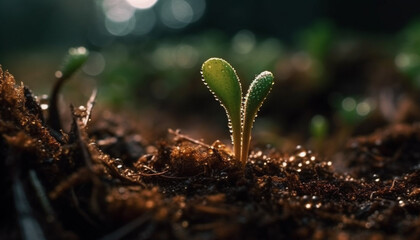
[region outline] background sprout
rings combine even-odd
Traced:
[[[322,149],[325,140],[328,134],[329,128],[329,123],[327,118],[322,115],[316,115],[314,116],[313,116],[310,122],[309,127],[310,134],[314,143],[315,147],[318,151]]]
[[[225,109],[228,117],[235,157],[240,161],[243,166],[246,164],[251,136],[251,130],[258,111],[269,92],[274,82],[274,78],[272,73],[267,71],[263,72],[257,76],[250,86],[243,103],[242,100],[242,94],[241,85],[235,71],[231,65],[223,59],[217,58],[211,58],[203,63],[202,70],[203,80],[209,89]]]
[[[56,76],[57,78],[66,79],[68,78],[82,66],[86,61],[89,55],[89,54],[88,50],[84,47],[78,47],[76,48],[70,48],[67,55],[66,55],[64,59],[60,70],[56,72]]]
[[[59,113],[58,108],[58,94],[64,82],[72,76],[86,61],[89,55],[88,50],[84,47],[78,47],[76,48],[70,48],[68,53],[65,57],[62,64],[61,69],[55,73],[56,80],[50,98],[49,105],[49,109],[48,123],[52,129],[59,132],[61,128],[61,122]]]
[[[311,119],[310,124],[310,133],[312,137],[318,140],[322,140],[327,136],[329,127],[328,121],[324,116],[320,115],[316,115]]]

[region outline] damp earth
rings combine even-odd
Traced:
[[[108,112],[98,112],[92,120],[90,102],[81,107],[71,107],[70,131],[51,128],[45,117],[48,110],[42,98],[35,97],[27,87],[16,82],[10,73],[0,70],[0,108],[1,210],[0,239],[377,239],[420,239],[420,127],[418,123],[389,125],[369,134],[351,138],[347,142],[347,146],[328,157],[298,145],[292,151],[281,151],[270,146],[252,147],[246,167],[236,161],[229,146],[219,141],[209,143],[189,137],[178,130],[168,130],[166,137],[146,141],[141,131],[134,127],[137,120]]]

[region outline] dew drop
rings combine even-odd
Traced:
[[[298,156],[303,158],[304,157],[305,157],[307,153],[304,151],[303,151],[299,153]]]
[[[47,110],[49,106],[47,105],[49,104],[43,103],[45,104],[40,104],[41,109],[43,110]]]
[[[187,228],[189,226],[189,222],[187,221],[182,221],[181,225],[183,228]]]
[[[55,75],[56,78],[61,78],[63,75],[64,74],[60,71],[56,71],[54,75]]]
[[[398,201],[398,203],[400,207],[404,207],[405,206],[405,202],[403,200],[399,200],[401,201]]]

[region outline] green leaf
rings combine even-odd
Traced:
[[[239,159],[240,158],[241,138],[241,111],[242,91],[238,76],[232,66],[224,60],[219,58],[211,58],[202,64],[202,74],[204,82],[215,97],[225,109],[228,116],[230,130],[232,134],[231,136],[234,147],[235,157]]]
[[[68,78],[85,63],[89,55],[89,54],[88,50],[84,47],[79,47],[77,48],[70,48],[67,56],[64,58],[61,70],[56,73],[56,77],[59,78],[67,79]]]
[[[242,145],[241,162],[245,165],[248,156],[249,146],[251,138],[251,132],[254,121],[258,111],[271,89],[274,82],[274,77],[272,73],[267,71],[264,71],[256,77],[249,87],[247,94],[245,98],[244,109],[244,115],[242,135]]]

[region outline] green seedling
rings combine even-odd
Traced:
[[[89,54],[88,50],[84,47],[78,47],[76,48],[70,48],[68,52],[68,53],[63,60],[63,62],[60,70],[56,72],[56,77],[62,79],[67,79],[77,71],[86,61],[89,55]]]
[[[322,115],[317,115],[313,116],[310,122],[309,127],[310,134],[314,144],[315,149],[317,150],[321,150],[323,146],[324,144],[325,146],[325,140],[328,134],[329,128],[329,123],[327,118]]]
[[[56,131],[60,131],[61,127],[61,122],[59,113],[58,108],[58,95],[61,88],[65,81],[71,77],[86,61],[89,55],[88,50],[84,47],[78,47],[76,48],[70,48],[68,53],[65,57],[59,71],[56,71],[55,76],[56,80],[50,96],[49,106],[49,110],[48,123],[52,129]]]
[[[271,72],[265,71],[258,75],[251,84],[245,97],[243,98],[241,85],[238,77],[232,66],[224,60],[219,58],[211,58],[203,63],[202,70],[203,81],[215,97],[225,109],[227,114],[235,158],[239,160],[244,167],[247,161],[249,148],[251,137],[251,130],[258,111],[266,97],[270,91],[274,82],[274,78]]]
[[[316,115],[311,119],[310,124],[310,132],[312,137],[317,140],[322,141],[326,137],[328,133],[329,125],[327,118],[321,115]]]

